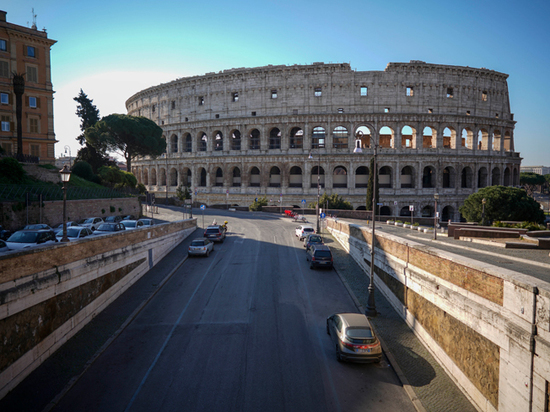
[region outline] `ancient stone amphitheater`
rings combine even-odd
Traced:
[[[438,210],[443,220],[460,220],[458,209],[468,195],[487,185],[518,185],[521,157],[514,150],[514,121],[510,106],[506,74],[487,69],[431,64],[420,61],[405,63],[389,63],[384,71],[355,71],[347,63],[239,68],[179,79],[140,91],[126,101],[128,114],[149,117],[164,129],[168,152],[158,159],[140,158],[133,161],[133,172],[149,191],[160,196],[173,196],[180,185],[190,186],[196,201],[209,205],[224,204],[247,206],[257,197],[266,196],[272,205],[297,206],[315,201],[320,187],[320,193],[339,194],[357,209],[364,209],[371,157],[376,148],[380,190],[381,214],[397,216],[422,216],[434,216],[434,194],[439,196]]]

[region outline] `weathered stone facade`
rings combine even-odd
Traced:
[[[414,216],[434,216],[434,193],[440,194],[439,210],[443,220],[459,220],[458,208],[468,195],[487,185],[518,185],[521,157],[514,150],[514,122],[510,107],[506,74],[486,69],[440,65],[412,61],[408,63],[389,63],[384,71],[353,71],[348,64],[323,64],[242,68],[179,79],[138,92],[126,101],[127,113],[151,118],[164,129],[168,152],[159,159],[140,158],[134,161],[133,173],[153,193],[174,195],[178,185],[189,185],[197,195],[194,199],[208,204],[225,203],[248,206],[256,196],[267,196],[272,205],[282,199],[284,205],[300,205],[301,199],[316,200],[318,179],[323,192],[340,194],[357,208],[364,208],[370,161],[376,146],[382,214],[408,216],[410,205],[414,205]],[[354,148],[361,146],[362,154],[354,153]]]

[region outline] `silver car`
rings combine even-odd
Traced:
[[[330,336],[335,346],[336,357],[339,362],[346,360],[361,362],[380,362],[382,355],[382,350],[380,342],[376,336],[372,327],[368,319],[364,314],[356,313],[341,313],[330,316],[327,320],[327,332]]]
[[[69,241],[73,241],[87,237],[92,235],[93,233],[91,229],[87,227],[73,226],[67,228],[67,237]],[[62,230],[58,232],[56,236],[60,242],[63,236],[63,230]]]
[[[188,256],[201,255],[209,256],[210,252],[214,251],[214,243],[206,238],[199,238],[193,240],[188,248]]]

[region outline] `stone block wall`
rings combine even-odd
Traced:
[[[550,284],[522,274],[432,248],[388,234],[377,232],[375,251],[375,285],[386,297],[464,392],[481,411],[515,412],[520,411],[547,411],[550,373]],[[329,230],[368,274],[370,264],[372,231],[368,228],[329,220]]]
[[[38,248],[23,252],[12,253],[0,256],[0,354],[0,398],[14,387],[93,318],[133,284],[185,238],[196,229],[196,220],[184,220],[131,231]]]

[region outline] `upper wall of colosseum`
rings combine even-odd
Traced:
[[[145,116],[163,124],[169,124],[213,120],[219,118],[244,118],[258,116],[333,114],[341,113],[352,114],[421,114],[467,116],[507,120],[513,128],[513,116],[510,109],[506,74],[486,69],[432,64],[416,61],[408,63],[389,63],[384,71],[354,71],[348,63],[336,64],[315,63],[311,65],[271,66],[232,69],[179,79],[143,90],[128,99],[126,105],[129,114]]]

